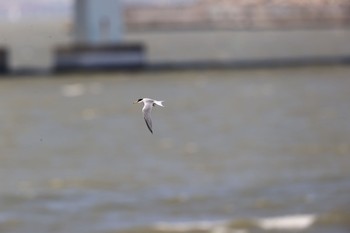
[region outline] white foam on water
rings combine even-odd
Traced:
[[[61,92],[63,96],[68,97],[75,97],[83,95],[85,93],[85,89],[84,85],[78,83],[76,84],[69,84],[62,86]]]
[[[313,214],[307,214],[303,215],[299,215],[285,216],[260,219],[256,222],[257,226],[265,230],[303,230],[312,226],[316,220],[317,216]]]
[[[167,232],[181,232],[202,231],[206,231],[212,233],[248,233],[250,229],[243,229],[246,227],[241,227],[234,229],[230,226],[230,221],[223,220],[219,221],[205,221],[183,222],[160,222],[155,224],[154,227],[155,230]],[[297,231],[304,230],[310,227],[316,222],[317,216],[313,214],[307,214],[303,215],[282,216],[266,218],[251,220],[252,226],[266,230],[293,231]]]

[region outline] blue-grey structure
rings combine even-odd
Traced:
[[[81,43],[96,44],[117,43],[122,40],[123,29],[122,4],[120,0],[76,0],[74,8],[75,14],[74,13],[75,29],[75,38],[77,42]]]
[[[56,51],[56,58],[55,67],[56,71],[96,69],[134,69],[143,67],[144,63],[144,48],[142,44],[138,43],[128,43],[123,41],[123,12],[121,0],[76,0],[74,6],[74,32],[75,40],[73,44],[69,46],[58,47]]]

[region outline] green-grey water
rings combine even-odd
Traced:
[[[0,80],[0,184],[0,232],[13,233],[78,232],[268,232],[275,228],[265,223],[271,218],[285,217],[286,221],[277,226],[277,232],[323,232],[344,233],[350,230],[350,91],[349,67],[328,66],[291,69],[228,71],[209,71],[77,74],[56,76],[9,78]],[[148,97],[164,100],[165,108],[157,108],[152,111],[154,134],[150,134],[142,118],[141,106],[132,104],[139,97]]]

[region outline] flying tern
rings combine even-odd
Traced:
[[[152,125],[151,114],[151,112],[153,107],[157,105],[163,107],[164,107],[162,103],[163,101],[154,100],[149,98],[141,98],[134,102],[134,104],[143,102],[141,103],[145,104],[144,105],[142,109],[143,115],[144,115],[144,119],[148,128],[153,135]]]

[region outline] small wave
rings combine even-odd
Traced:
[[[204,221],[182,222],[160,222],[153,225],[152,231],[159,232],[200,232],[223,233],[229,232],[232,233],[246,233],[251,231],[249,230],[257,229],[269,231],[271,230],[286,231],[301,231],[306,229],[310,227],[316,222],[317,216],[313,214],[307,214],[303,215],[280,216],[276,217],[264,218],[238,219],[230,221],[229,220],[213,221]]]
[[[290,216],[274,217],[270,218],[260,219],[256,221],[257,226],[265,230],[303,230],[308,228],[313,225],[316,219],[316,215],[310,214],[308,215],[294,215]]]

